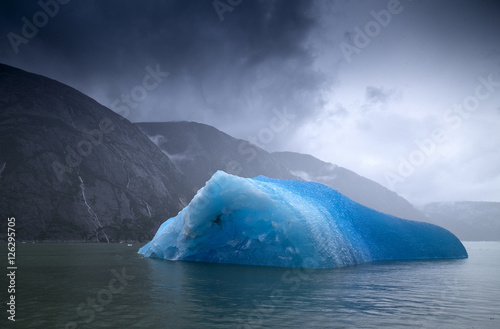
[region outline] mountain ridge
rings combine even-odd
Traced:
[[[220,170],[243,177],[253,177],[261,175],[265,175],[269,177],[285,179],[297,179],[282,166],[266,151],[246,141],[232,137],[212,126],[196,122],[178,121],[176,122],[133,123],[161,149],[188,178],[191,182],[191,187],[193,194],[207,182],[217,170]]]
[[[473,205],[467,219],[462,219],[460,212],[455,215],[461,221],[455,221],[442,210],[445,206],[436,204],[417,209],[402,197],[379,184],[342,167],[318,159],[311,155],[292,152],[278,152],[270,153],[247,141],[235,138],[209,125],[188,121],[132,123],[79,91],[52,79],[0,64],[0,211],[8,216],[16,216],[18,240],[79,241],[108,241],[149,240],[163,221],[176,215],[215,172],[221,170],[244,177],[266,176],[272,178],[316,181],[331,187],[355,201],[373,209],[399,217],[438,224],[466,239],[500,239],[495,219],[481,222],[479,203]],[[2,221],[2,232],[6,232],[6,221]],[[457,211],[448,207],[448,212]]]
[[[294,174],[305,180],[318,182],[337,190],[351,199],[366,206],[387,214],[402,218],[414,220],[422,220],[425,216],[419,211],[409,202],[394,192],[389,190],[380,184],[362,176],[348,169],[318,159],[311,155],[286,151],[288,152],[275,152],[271,154],[277,159]]]

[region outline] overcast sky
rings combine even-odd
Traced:
[[[311,154],[323,160],[343,166],[378,182],[417,204],[434,201],[500,201],[500,4],[496,1],[386,1],[254,1],[248,0],[190,1],[68,1],[42,0],[46,11],[35,1],[5,0],[0,6],[0,62],[50,77],[74,87],[109,107],[124,108],[128,96],[129,118],[132,122],[186,120],[207,123],[235,137],[250,140],[269,151],[286,150]]]

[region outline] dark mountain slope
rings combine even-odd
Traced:
[[[4,218],[2,222],[2,232],[6,232],[6,216],[16,216],[17,240],[71,240],[100,241],[128,239],[150,239],[161,222],[178,212],[187,201],[184,178],[166,156],[130,122],[76,90],[59,82],[4,65],[0,65],[0,212]]]
[[[162,123],[136,123],[137,127],[147,135],[172,160],[177,167],[191,182],[193,193],[205,184],[216,171],[220,170],[243,177],[254,177],[260,175],[276,178],[291,179],[297,179],[267,152],[245,141],[234,138],[208,125],[192,122],[166,122]]]

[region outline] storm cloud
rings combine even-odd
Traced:
[[[49,0],[33,1],[5,0],[0,6],[0,62],[47,76],[72,86],[116,111],[127,107],[129,111],[121,113],[133,122],[185,120],[207,123],[238,138],[256,141],[265,149],[299,151],[348,168],[393,189],[413,202],[464,200],[500,201],[500,158],[499,112],[500,90],[495,83],[500,80],[500,46],[498,42],[500,7],[496,1],[415,1],[403,0],[351,1],[250,0],[90,1]],[[410,173],[393,184],[387,181],[387,173],[397,174],[402,162],[408,161],[419,148],[418,142],[431,138],[436,130],[446,131],[447,141],[439,144]],[[489,77],[493,80],[488,97],[479,101],[477,110],[461,113],[453,107],[473,95],[480,81]],[[287,124],[270,138],[259,139],[259,132],[269,131],[270,123],[280,119]],[[357,47],[347,58],[344,50],[347,43]],[[450,122],[461,119],[461,126],[450,130]]]
[[[310,1],[241,1],[235,8],[227,4],[231,10],[221,10],[211,1],[149,1],[144,3],[116,1],[72,2],[59,6],[59,11],[38,33],[29,43],[20,45],[16,55],[7,39],[3,38],[2,55],[5,61],[29,70],[44,74],[67,83],[92,96],[107,106],[139,85],[147,72],[145,68],[158,66],[170,75],[155,89],[134,99],[141,99],[127,117],[132,121],[154,121],[187,120],[199,121],[221,126],[234,126],[233,131],[244,131],[249,134],[266,125],[276,110],[281,111],[285,109],[296,116],[295,125],[321,108],[321,93],[328,80],[327,76],[314,68],[314,48],[309,42],[309,36],[317,25]],[[25,3],[11,1],[7,12],[2,10],[5,26],[2,35],[12,32],[21,35],[22,17],[29,18],[41,8],[35,2]]]

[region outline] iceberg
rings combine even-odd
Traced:
[[[289,180],[272,179],[262,176],[254,178],[243,178],[218,171],[198,192],[190,203],[174,217],[166,221],[161,225],[153,239],[138,251],[145,256],[170,260],[176,260],[286,267],[334,268],[378,260],[451,258],[468,258],[466,250],[458,238],[450,232],[433,224],[402,219],[373,210],[355,202],[333,189],[319,183]]]

